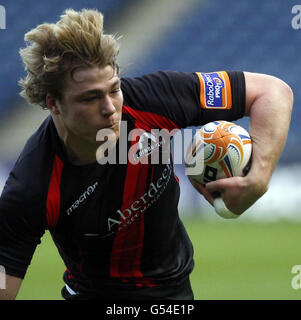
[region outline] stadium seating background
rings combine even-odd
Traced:
[[[289,137],[285,151],[281,158],[281,162],[294,162],[301,159],[301,147],[300,143],[301,127],[299,123],[301,116],[301,91],[298,87],[301,72],[299,51],[301,36],[301,31],[294,30],[291,26],[292,13],[291,9],[295,1],[286,1],[276,0],[270,1],[254,0],[250,1],[246,0],[237,1],[214,0],[216,1],[205,1],[204,5],[196,7],[190,14],[184,22],[177,25],[168,36],[161,40],[151,52],[135,65],[130,74],[134,76],[156,70],[175,70],[189,72],[201,71],[206,72],[221,70],[241,70],[269,74],[281,78],[292,87],[295,97],[295,106],[293,113]],[[248,118],[237,122],[246,127],[248,126]]]
[[[299,54],[296,44],[299,45],[301,33],[291,28],[291,21],[292,17],[291,8],[295,1],[281,1],[241,0],[237,6],[237,1],[214,0],[216,1],[196,1],[196,5],[185,20],[175,24],[171,32],[161,38],[147,55],[143,55],[140,60],[135,62],[127,76],[134,76],[157,70],[175,70],[191,72],[197,71],[242,70],[271,74],[281,78],[293,88],[295,96],[295,106],[301,105],[301,93],[298,89],[300,70],[298,66]],[[2,1],[6,9],[7,30],[0,30],[0,61],[1,65],[0,72],[1,91],[0,96],[0,125],[4,114],[14,112],[14,102],[19,101],[17,80],[25,73],[17,50],[24,46],[24,33],[41,22],[55,22],[64,9],[70,7],[77,9],[84,7],[98,8],[104,12],[106,27],[114,24],[118,26],[118,15],[136,1],[109,0],[50,1],[21,0],[19,1]],[[280,162],[292,162],[301,159],[301,148],[298,142],[301,131],[301,126],[297,126],[301,115],[300,108],[294,107],[293,116],[287,145]],[[246,127],[249,120],[245,119],[238,122]]]
[[[52,23],[57,21],[62,12],[69,7],[75,10],[79,10],[84,7],[89,8],[97,8],[102,10],[106,18],[106,24],[113,20],[117,11],[122,10],[124,6],[128,5],[131,1],[113,0],[108,1],[104,0],[98,1],[92,0],[68,1],[47,1],[25,0],[19,0],[17,1],[2,1],[1,4],[5,6],[6,12],[6,30],[0,30],[1,47],[0,54],[0,61],[1,65],[0,74],[1,91],[0,100],[0,114],[8,110],[11,111],[11,106],[18,97],[18,80],[24,73],[23,68],[19,54],[19,48],[25,47],[24,40],[24,36],[25,32],[44,22]]]

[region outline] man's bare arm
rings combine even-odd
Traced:
[[[286,141],[290,123],[293,103],[293,93],[289,86],[281,80],[272,76],[245,72],[246,86],[246,116],[250,116],[250,134],[253,140],[252,163],[251,169],[246,177],[235,177],[214,181],[206,184],[206,188],[198,184],[194,187],[213,205],[214,198],[213,193],[219,193],[223,199],[228,209],[237,214],[241,214],[258,200],[267,190],[271,176],[284,147]]]

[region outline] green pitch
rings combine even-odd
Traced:
[[[291,287],[291,282],[294,276],[291,272],[293,265],[301,265],[301,224],[285,223],[250,223],[235,221],[206,222],[199,219],[190,219],[184,221],[194,246],[195,256],[195,268],[191,276],[192,285],[196,299],[301,299],[301,289],[295,290]],[[62,276],[65,268],[50,237],[49,233],[46,233],[36,251],[17,298],[33,300],[42,299],[61,299],[60,291],[63,285]]]

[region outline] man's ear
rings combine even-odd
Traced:
[[[59,107],[57,98],[55,98],[52,94],[48,93],[47,92],[46,99],[46,103],[47,107],[50,111],[52,113],[56,115],[60,114],[60,109]]]

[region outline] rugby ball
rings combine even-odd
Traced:
[[[205,125],[198,130],[193,137],[192,142],[187,150],[185,161],[186,174],[192,184],[196,181],[203,184],[220,179],[238,176],[245,176],[249,171],[251,166],[252,144],[251,138],[247,130],[240,126],[234,123],[225,121],[213,121]],[[217,206],[223,207],[222,199],[217,200]]]

